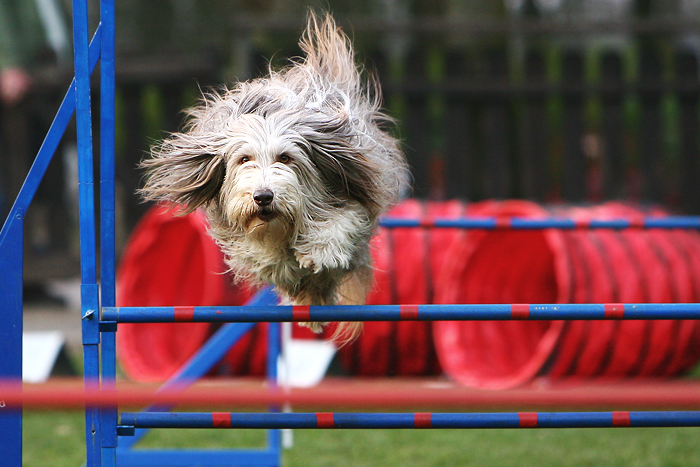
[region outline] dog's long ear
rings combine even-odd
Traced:
[[[347,131],[347,125],[340,119],[331,119],[320,126],[314,124],[315,128],[310,128],[301,134],[309,145],[311,160],[318,170],[324,180],[326,188],[334,197],[341,201],[354,200],[358,202],[373,214],[378,213],[382,206],[386,195],[382,191],[378,177],[384,167],[377,167],[378,161],[369,158],[359,150],[348,143],[348,138],[341,133]]]
[[[225,174],[225,162],[223,157],[211,150],[209,145],[202,144],[202,139],[188,134],[174,134],[152,150],[152,158],[144,160],[140,167],[146,170],[145,185],[139,192],[146,200],[161,201],[166,201],[182,205],[184,213],[191,212],[215,198],[218,194],[222,186]]]

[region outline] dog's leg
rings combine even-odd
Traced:
[[[345,305],[364,305],[367,299],[367,295],[371,288],[373,277],[372,267],[368,265],[361,268],[350,275],[340,284],[338,292],[339,299],[339,303]],[[362,332],[363,322],[339,322],[331,340],[341,347],[355,340]]]
[[[372,267],[369,264],[360,268],[347,276],[342,281],[339,285],[338,292],[338,303],[345,305],[365,305],[367,298],[367,294],[371,288],[373,277]]]
[[[371,287],[373,277],[371,265],[365,265],[343,277],[337,287],[301,291],[293,300],[293,305],[333,305],[339,303],[345,305],[362,305],[366,303],[367,294]],[[362,322],[339,322],[332,336],[331,340],[340,346],[344,345],[356,339],[361,332]],[[307,327],[316,333],[320,333],[328,323],[324,322],[300,322],[300,326]]]
[[[325,305],[332,305],[336,303],[331,300],[324,300],[311,294],[302,292],[293,300],[292,304],[298,306]],[[300,326],[309,328],[313,332],[317,334],[322,333],[324,328],[328,323],[326,322],[299,322],[298,325]]]

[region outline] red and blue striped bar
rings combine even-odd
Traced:
[[[401,321],[420,320],[425,321],[482,320],[600,320],[611,319],[620,320],[665,319],[700,319],[700,303],[629,304],[609,303],[605,304],[511,304],[421,305],[307,306],[236,306],[214,307],[209,306],[191,307],[103,307],[101,320],[125,323],[190,322],[287,322],[326,321]]]
[[[260,429],[313,429],[328,428],[351,429],[423,429],[432,428],[455,429],[520,428],[599,428],[622,427],[700,427],[700,411],[669,411],[621,412],[568,412],[468,413],[331,413],[327,412],[313,413],[239,413],[217,412],[212,413],[126,412],[121,414],[121,428],[237,428]]]
[[[534,230],[554,228],[567,230],[580,229],[622,229],[635,228],[648,229],[652,228],[665,229],[700,229],[700,217],[694,216],[642,216],[635,218],[595,219],[578,219],[554,217],[541,218],[509,217],[472,217],[450,218],[399,218],[385,217],[380,220],[380,226],[387,228],[403,228],[410,227],[474,229],[494,230],[499,229]]]

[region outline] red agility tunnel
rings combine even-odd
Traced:
[[[700,298],[700,236],[697,232],[684,230],[578,230],[570,231],[549,229],[528,231],[469,231],[464,241],[452,244],[441,274],[442,280],[436,282],[435,303],[582,303],[697,302]],[[498,389],[524,384],[539,376],[552,378],[577,377],[653,377],[677,375],[691,368],[700,358],[700,327],[696,321],[665,320],[661,321],[437,322],[434,327],[436,349],[445,372],[452,378],[468,386]],[[660,215],[664,212],[643,212],[615,202],[588,208],[565,208],[552,212],[532,203],[521,201],[475,203],[469,207],[469,215],[507,217],[539,217],[559,215],[581,220]]]
[[[462,303],[531,303],[700,302],[700,234],[684,230],[535,230],[531,231],[398,228],[382,229],[374,241],[375,287],[368,299],[369,304]],[[442,322],[369,322],[360,338],[340,351],[340,362],[350,375],[375,376],[393,375],[412,376],[437,374],[444,370],[453,379],[467,385],[488,388],[505,388],[524,384],[539,376],[555,378],[574,377],[673,376],[689,369],[700,359],[699,326],[694,321]],[[206,234],[206,224],[201,213],[178,217],[162,208],[153,208],[136,229],[125,252],[118,274],[118,305],[239,305],[251,297],[251,290],[235,286],[226,274],[220,250]],[[138,380],[164,380],[186,361],[216,329],[216,324],[121,324],[117,334],[120,361],[127,375]],[[629,217],[665,213],[640,211],[620,204],[551,210],[523,201],[473,203],[467,206],[460,202],[424,203],[409,199],[390,212],[391,217],[417,218],[473,216],[532,217],[559,215],[580,219]],[[225,375],[263,375],[266,349],[265,324],[259,324],[233,348],[215,371]],[[295,337],[316,338],[305,328],[293,327]]]
[[[242,304],[251,296],[251,291],[235,286],[221,274],[225,268],[220,250],[206,234],[206,222],[201,212],[185,216],[176,216],[162,207],[155,207],[146,214],[133,232],[119,267],[117,294],[119,306],[170,306]],[[212,325],[205,323],[168,323],[119,324],[117,339],[119,360],[124,372],[137,381],[162,381],[170,376],[195,353],[212,333]]]
[[[440,279],[439,274],[448,252],[447,246],[462,239],[466,231],[457,229],[396,228],[392,229],[382,229],[373,241],[373,258],[375,269],[375,286],[367,301],[369,305],[434,303],[435,281]],[[370,376],[398,375],[407,376],[436,375],[442,372],[435,351],[432,335],[433,322],[401,321],[397,322],[365,322],[363,333],[355,342],[341,349],[340,354],[341,363],[346,372],[353,375]],[[465,215],[465,205],[458,201],[452,201],[436,203],[407,200],[394,208],[388,215],[399,218],[457,218]]]

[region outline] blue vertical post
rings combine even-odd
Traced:
[[[101,39],[101,60],[100,77],[101,81],[100,114],[100,269],[100,280],[101,302],[103,306],[115,306],[115,272],[116,268],[115,249],[115,83],[115,19],[114,0],[101,0],[100,5],[101,9],[100,13],[102,34]],[[103,407],[101,413],[101,458],[103,467],[116,467],[117,430],[117,407]],[[101,360],[102,391],[116,391],[116,322],[113,327],[101,333]]]
[[[22,371],[22,335],[23,329],[22,312],[23,226],[24,210],[13,210],[4,227],[0,241],[0,296],[2,300],[0,304],[0,379],[7,381],[14,381],[21,385]],[[22,467],[22,413],[21,409],[7,407],[2,401],[2,396],[0,393],[0,454],[2,465],[10,467]]]
[[[281,337],[281,327],[280,323],[268,323],[268,344],[267,367],[267,379],[269,386],[278,389],[278,370],[277,365],[280,353]],[[267,439],[268,449],[277,454],[278,463],[281,459],[281,430],[277,429],[271,429],[267,431]],[[279,412],[281,407],[270,407],[270,412]]]
[[[76,114],[78,149],[79,201],[81,270],[81,306],[85,386],[87,390],[99,389],[99,291],[97,283],[95,207],[92,143],[90,72],[88,46],[88,15],[87,0],[73,0],[73,24],[74,58],[76,89]],[[85,416],[85,429],[88,467],[101,467],[101,451],[100,412],[98,407],[86,407]]]
[[[102,302],[104,306],[115,306],[115,270],[116,266],[115,257],[115,47],[114,0],[101,0],[101,8],[101,72],[100,149],[100,186],[101,282]]]

